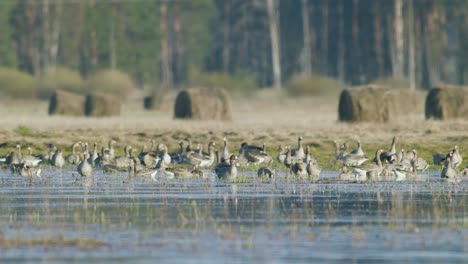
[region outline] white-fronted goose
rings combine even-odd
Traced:
[[[197,167],[210,167],[214,162],[215,158],[215,154],[214,150],[215,144],[214,142],[210,142],[209,147],[209,151],[210,155],[208,156],[203,155],[196,152],[193,153],[188,157],[189,163]]]
[[[354,150],[350,152],[350,154],[354,154],[358,155],[365,156],[365,154],[362,149],[361,141],[359,138],[357,141],[357,149]]]
[[[272,162],[273,161],[272,157],[263,151],[255,148],[250,148],[246,145],[245,144],[240,155],[244,156],[247,160],[247,161],[256,165],[264,163],[268,164]]]
[[[359,166],[354,166],[353,169],[356,175],[356,178],[359,179],[365,178],[365,179],[378,177],[382,171],[383,168],[381,163],[380,156],[383,151],[382,149],[376,151],[375,159],[377,160],[377,163],[370,163]]]
[[[132,148],[131,146],[127,145],[124,148],[124,156],[118,157],[116,157],[112,163],[114,165],[118,168],[128,168],[129,164],[132,160],[131,156]]]
[[[221,155],[221,162],[229,163],[229,160],[230,156],[227,144],[227,140],[225,136],[223,139],[224,143],[223,141],[223,149]]]
[[[413,156],[412,164],[414,164],[414,168],[419,172],[423,172],[428,168],[431,166],[422,158],[417,156],[417,152],[416,150],[412,150],[414,157]]]
[[[92,165],[88,162],[89,155],[90,154],[85,152],[84,154],[83,152],[83,157],[84,157],[80,164],[78,165],[77,170],[80,175],[83,176],[87,177],[92,175],[93,169]]]
[[[453,151],[452,160],[452,164],[456,169],[463,161],[462,155],[460,154],[459,147],[456,145],[455,145],[452,151]]]
[[[307,173],[309,177],[309,180],[318,180],[320,176],[321,170],[320,166],[312,159],[310,159],[307,164],[306,169]]]
[[[447,164],[447,166],[445,166],[441,173],[441,177],[444,178],[456,178],[458,174],[453,165],[453,161],[452,160],[453,156],[450,156],[446,158]]]
[[[53,155],[51,161],[51,165],[55,166],[56,167],[61,168],[63,167],[65,163],[65,159],[64,158],[61,150],[57,149]]]
[[[294,163],[291,167],[291,171],[294,175],[299,176],[303,176],[308,175],[307,168],[307,164],[302,161]]]
[[[278,153],[276,159],[280,164],[284,164],[284,162],[286,158],[286,151],[284,146],[283,145],[279,145],[278,148]]]
[[[393,154],[396,154],[396,136],[394,136],[392,140],[391,146],[389,151],[383,152],[382,152],[380,156],[380,160],[383,161],[390,162],[390,160],[389,160]]]
[[[236,162],[237,158],[235,155],[231,155],[230,159],[229,160],[229,164],[227,164],[223,162],[217,164],[214,169],[215,173],[219,179],[233,179],[237,177],[237,173]]]
[[[261,167],[257,172],[257,176],[259,177],[263,177],[272,178],[275,176],[275,172],[274,168],[270,167]]]
[[[72,154],[68,155],[66,158],[67,162],[70,164],[71,164],[75,165],[80,163],[80,155],[78,151],[77,152],[77,148],[81,146],[81,142],[77,142],[72,145]]]
[[[296,149],[291,150],[291,156],[296,158],[298,160],[303,160],[305,157],[305,153],[304,151],[302,142],[303,138],[304,137],[300,136],[298,138],[298,148]]]
[[[19,172],[20,175],[26,177],[33,177],[35,176],[40,178],[41,176],[42,169],[38,167],[32,167],[23,164],[20,169]]]
[[[42,161],[41,159],[36,157],[32,155],[32,149],[29,147],[28,146],[29,155],[21,155],[21,148],[19,144],[19,151],[21,158],[21,163],[30,167],[37,167]]]

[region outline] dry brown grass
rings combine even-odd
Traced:
[[[208,143],[211,139],[220,143],[225,135],[228,139],[233,153],[243,141],[258,144],[265,142],[269,150],[273,150],[280,144],[295,146],[298,135],[303,135],[305,143],[311,145],[313,154],[318,156],[320,161],[327,163],[333,159],[332,140],[349,141],[361,138],[364,148],[369,156],[377,148],[389,148],[391,139],[395,134],[401,138],[397,148],[411,149],[415,148],[428,160],[432,160],[431,153],[447,151],[457,143],[463,151],[468,148],[468,121],[464,120],[439,121],[425,120],[424,114],[405,116],[394,122],[386,124],[372,123],[341,123],[337,121],[338,98],[331,99],[315,98],[298,98],[292,99],[268,91],[259,93],[254,99],[233,100],[233,121],[221,122],[215,121],[174,120],[172,109],[165,112],[152,112],[144,111],[140,99],[136,98],[122,105],[122,116],[106,118],[47,116],[47,104],[43,102],[1,102],[0,112],[4,113],[0,118],[0,146],[4,153],[19,143],[32,146],[36,149],[44,149],[47,143],[55,143],[69,151],[72,142],[79,140],[104,144],[112,137],[118,141],[117,147],[121,149],[126,143],[138,148],[148,143],[150,139],[168,144],[171,150],[177,150],[177,142],[188,136],[192,138],[194,143]],[[350,142],[351,148],[355,145]]]

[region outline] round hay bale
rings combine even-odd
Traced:
[[[121,102],[119,98],[111,95],[92,94],[86,96],[85,105],[85,114],[88,116],[96,116],[96,117],[120,115],[121,106]]]
[[[400,89],[394,89],[373,85],[367,85],[343,90],[340,96],[338,111],[340,121],[357,122],[390,122],[395,120],[400,116],[405,116],[412,113],[417,114],[422,113],[423,98],[425,97],[418,92]]]
[[[450,119],[461,118],[468,119],[468,89],[465,87],[460,87],[442,84],[437,85],[437,86],[430,90],[426,98],[425,107],[425,114],[427,119],[431,118],[445,120]]]
[[[175,101],[174,112],[175,118],[206,120],[232,120],[231,109],[231,104],[229,95],[223,89],[217,88],[191,88],[193,89],[184,90],[179,93]]]
[[[48,112],[51,115],[57,114],[60,115],[83,116],[85,113],[84,104],[85,106],[85,96],[65,91],[58,90],[53,93],[50,99]]]

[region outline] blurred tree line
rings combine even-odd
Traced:
[[[0,5],[0,67],[14,68],[37,76],[56,66],[77,70],[84,78],[102,69],[117,69],[127,73],[139,84],[155,83],[165,87],[178,87],[192,84],[202,73],[213,72],[233,76],[250,76],[259,87],[279,87],[295,75],[309,76],[318,75],[326,76],[352,84],[361,84],[387,78],[408,80],[410,87],[428,87],[440,81],[463,84],[467,75],[468,51],[468,1],[461,0],[281,0],[56,0],[1,0]]]

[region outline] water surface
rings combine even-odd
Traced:
[[[116,263],[120,262],[147,263],[229,263],[259,262],[276,263],[336,263],[347,262],[416,263],[465,263],[468,258],[468,181],[453,183],[438,179],[436,171],[425,174],[416,181],[348,183],[335,180],[336,172],[324,172],[321,181],[314,183],[297,181],[280,177],[273,181],[258,180],[252,176],[248,183],[232,183],[215,180],[210,174],[204,179],[151,181],[143,179],[126,180],[126,174],[105,174],[98,172],[90,179],[75,179],[70,170],[45,169],[42,179],[29,180],[20,176],[15,176],[6,171],[0,171],[0,262],[29,263]]]

